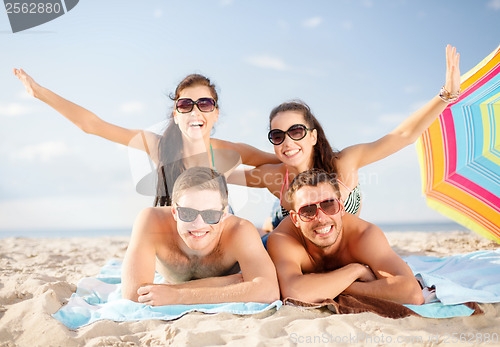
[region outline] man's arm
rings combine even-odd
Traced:
[[[224,231],[225,235],[223,251],[232,254],[241,267],[241,276],[235,275],[216,277],[187,282],[182,284],[164,285],[149,285],[139,288],[139,302],[151,305],[188,304],[202,304],[232,302],[257,302],[270,303],[279,299],[279,289],[274,266],[263,246],[257,231],[250,222],[242,220],[231,228]]]
[[[156,260],[156,250],[153,235],[160,233],[160,225],[158,217],[155,212],[155,208],[146,208],[140,212],[135,221],[131,237],[125,256],[122,268],[122,297],[137,302],[138,298],[137,290],[143,285],[147,283],[152,283],[154,279]]]
[[[408,265],[393,251],[382,231],[376,225],[362,221],[366,226],[364,231],[359,235],[358,239],[352,242],[350,248],[350,252],[358,262],[369,266],[377,278],[375,281],[365,282],[353,282],[344,292],[350,294],[358,294],[390,300],[403,304],[422,304],[424,301],[421,289],[412,272]],[[349,216],[347,218],[357,218]]]
[[[296,228],[291,221],[289,216],[283,220],[275,231],[269,236],[267,246],[270,255],[276,267],[278,275],[282,297],[285,298],[289,297],[308,302],[320,302],[327,298],[334,298],[340,294],[356,280],[370,281],[375,278],[369,269],[363,265],[354,263],[335,270],[330,272],[322,273],[314,273],[304,274],[302,268],[302,264],[308,261],[309,257],[303,245],[291,236],[279,230],[286,230],[290,228]]]

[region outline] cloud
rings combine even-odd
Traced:
[[[21,148],[18,150],[11,153],[11,157],[15,159],[26,161],[33,161],[37,160],[43,162],[47,162],[56,157],[67,155],[70,151],[68,147],[64,142],[58,141],[49,141],[38,144],[26,146]]]
[[[11,103],[7,104],[0,104],[0,116],[10,117],[14,117],[26,114],[29,114],[33,110],[29,107],[27,107],[22,104],[18,103]]]
[[[131,101],[129,102],[124,103],[120,106],[120,110],[124,113],[130,114],[139,113],[145,110],[145,106],[142,102],[138,101]]]
[[[313,17],[306,20],[302,22],[302,25],[303,27],[312,28],[319,26],[323,21],[323,20],[321,17],[317,16],[318,17]]]
[[[153,14],[155,18],[161,18],[163,15],[163,11],[160,9],[155,9],[154,14]]]
[[[279,58],[266,55],[255,55],[246,58],[245,61],[249,64],[257,67],[277,70],[281,71],[285,71],[291,69],[283,60]]]
[[[488,2],[487,7],[492,9],[496,11],[500,10],[500,0],[492,0]]]

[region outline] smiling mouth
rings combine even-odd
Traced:
[[[189,126],[195,128],[199,128],[203,127],[205,123],[202,121],[191,121],[193,122],[189,122]]]
[[[314,230],[315,233],[321,235],[325,235],[329,234],[332,230],[333,229],[333,225],[328,225],[321,228],[319,228]]]
[[[284,155],[287,157],[291,157],[297,154],[298,152],[299,154],[300,149],[296,149],[292,150],[288,150],[284,152]]]
[[[208,234],[210,232],[208,231],[189,231],[189,234],[195,238],[201,238]]]

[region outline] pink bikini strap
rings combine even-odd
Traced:
[[[283,190],[286,182],[286,187],[288,191],[289,185],[289,180],[288,175],[289,177],[288,167],[286,170],[286,176],[283,182],[280,193],[280,205],[282,205]]]
[[[339,183],[344,187],[350,192],[352,192],[352,189],[351,189],[342,182],[341,180],[337,179],[338,183]]]

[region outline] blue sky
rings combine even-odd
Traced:
[[[267,139],[269,110],[283,101],[299,97],[309,104],[324,127],[331,142],[338,150],[356,143],[372,141],[384,135],[436,94],[444,83],[446,43],[454,44],[461,54],[461,72],[465,73],[500,44],[500,0],[472,1],[445,0],[441,1],[234,1],[98,1],[80,0],[79,5],[65,15],[41,26],[12,35],[5,10],[0,10],[0,230],[39,230],[131,228],[138,211],[152,204],[152,197],[142,196],[135,192],[127,149],[94,136],[85,134],[43,103],[28,96],[11,71],[13,67],[22,67],[41,84],[94,112],[106,121],[130,128],[147,128],[165,120],[171,106],[167,96],[186,74],[200,72],[211,78],[219,88],[221,114],[214,136],[225,140],[244,142],[268,151],[274,151]],[[427,207],[421,192],[420,172],[414,145],[390,157],[362,169],[360,174],[363,196],[362,218],[374,222],[402,222],[447,221],[444,217]],[[275,199],[266,190],[232,188],[231,193],[237,214],[261,225]]]

